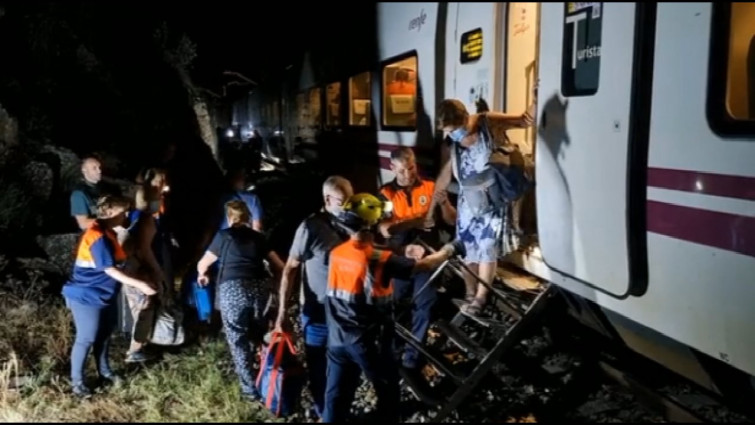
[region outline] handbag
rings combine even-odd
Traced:
[[[260,364],[260,368],[256,383],[257,390],[261,394],[265,407],[277,417],[290,416],[298,406],[305,381],[305,371],[297,356],[297,352],[289,334],[284,332],[273,332],[267,347],[263,348],[262,360]]]
[[[156,345],[167,346],[175,346],[183,344],[185,340],[185,335],[184,328],[182,323],[183,319],[183,315],[180,309],[175,307],[167,307],[162,303],[158,303],[154,324],[149,342]]]

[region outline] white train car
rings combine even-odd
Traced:
[[[299,95],[300,110],[326,111],[320,123],[303,114],[320,134],[338,134],[338,159],[357,164],[349,177],[386,182],[391,178],[388,157],[395,146],[414,146],[424,170],[437,170],[441,140],[434,115],[439,100],[458,97],[474,113],[476,100],[484,98],[493,110],[518,113],[537,100],[536,128],[510,131],[510,138],[535,159],[538,247],[529,252],[512,254],[508,260],[564,289],[577,315],[586,323],[624,341],[628,347],[715,391],[753,391],[751,380],[755,372],[755,308],[755,113],[755,4],[743,3],[377,3],[377,58],[349,75],[320,76]]]

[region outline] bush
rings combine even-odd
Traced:
[[[48,284],[37,271],[27,271],[24,277],[5,272],[8,262],[0,258],[0,294],[0,309],[3,319],[0,323],[0,422],[241,422],[274,421],[260,405],[240,401],[237,381],[225,341],[213,340],[184,348],[178,354],[166,354],[156,365],[126,369],[122,361],[128,342],[115,336],[110,352],[113,367],[127,379],[122,386],[99,391],[90,401],[82,403],[69,394],[69,358],[73,336],[72,318],[61,296],[43,295]],[[87,376],[96,377],[91,357]]]

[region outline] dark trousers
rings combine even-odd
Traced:
[[[399,419],[398,409],[400,398],[398,371],[392,353],[378,349],[378,343],[373,342],[369,344],[356,344],[343,346],[327,347],[327,380],[325,396],[325,409],[322,420],[324,423],[342,422],[346,420],[358,386],[362,371],[373,385],[377,396],[377,415],[384,423],[397,423]],[[390,344],[383,347],[391,347]]]
[[[394,279],[394,299],[397,303],[402,299],[417,296],[411,306],[411,333],[419,341],[424,342],[431,322],[431,312],[437,298],[437,292],[435,286],[429,285],[422,289],[429,279],[431,275],[430,273],[421,273],[416,275],[410,280],[404,280]],[[410,368],[414,368],[417,366],[418,354],[417,350],[409,344],[399,344],[404,341],[398,341],[397,347],[404,346],[404,352],[402,362],[403,366]]]
[[[93,306],[80,303],[66,298],[67,304],[72,313],[75,327],[75,340],[72,348],[71,359],[71,380],[73,385],[83,384],[85,367],[90,348],[92,349],[96,362],[96,368],[101,377],[112,374],[109,362],[109,347],[110,337],[117,324],[118,318],[117,304],[115,300],[108,306]]]
[[[317,321],[302,313],[301,316],[302,329],[304,337],[307,366],[309,378],[309,384],[313,399],[316,413],[318,417],[323,417],[327,366],[327,343],[328,331],[326,323]]]
[[[229,280],[221,282],[218,286],[218,298],[220,305],[220,312],[226,338],[239,380],[242,394],[256,395],[258,392],[255,386],[255,372],[253,368],[255,355],[265,329],[264,312],[268,299],[269,293],[262,281]]]

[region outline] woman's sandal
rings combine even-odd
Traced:
[[[479,316],[485,306],[485,301],[473,297],[471,301],[461,307],[460,310],[463,314],[476,317]]]

